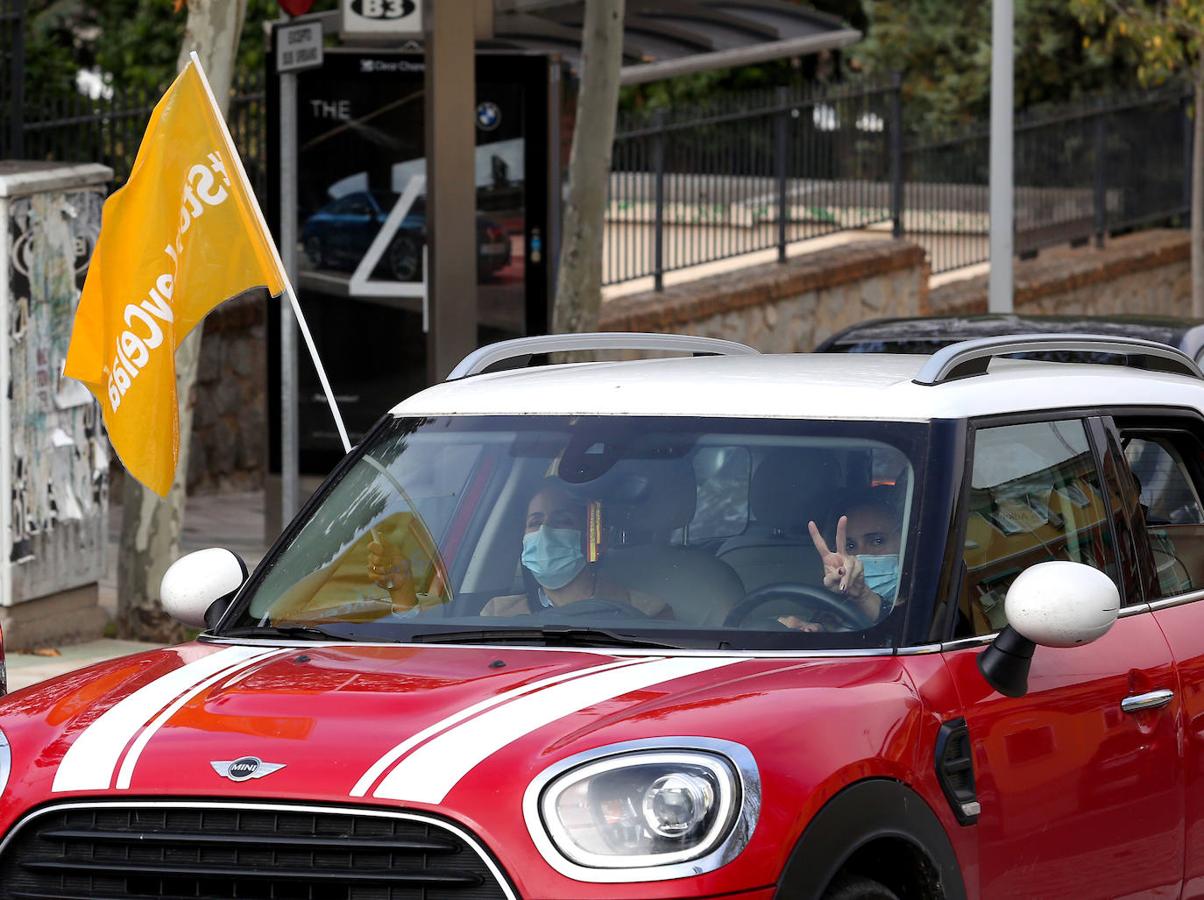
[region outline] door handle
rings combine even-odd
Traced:
[[[1129,696],[1123,699],[1120,704],[1122,711],[1126,713],[1133,713],[1162,708],[1169,704],[1173,698],[1173,691],[1166,689],[1161,689],[1146,693]]]

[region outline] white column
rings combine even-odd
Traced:
[[[1013,0],[993,0],[992,35],[992,63],[990,125],[989,243],[990,261],[988,311],[995,313],[1009,313],[1013,311],[1013,238],[1014,216],[1013,125]]]

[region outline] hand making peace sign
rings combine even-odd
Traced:
[[[837,523],[835,549],[829,548],[814,521],[808,521],[808,529],[823,566],[823,585],[829,590],[849,597],[865,609],[868,615],[876,618],[881,600],[865,584],[863,563],[856,556],[846,552],[848,517],[842,514]]]

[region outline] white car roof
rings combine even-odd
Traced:
[[[993,360],[987,373],[932,386],[918,385],[912,380],[928,357],[896,354],[797,354],[696,357],[557,365],[489,373],[435,385],[404,400],[391,411],[394,416],[495,415],[649,415],[921,421],[1051,409],[1128,405],[1157,405],[1204,409],[1204,380],[1125,367],[1024,360]]]

